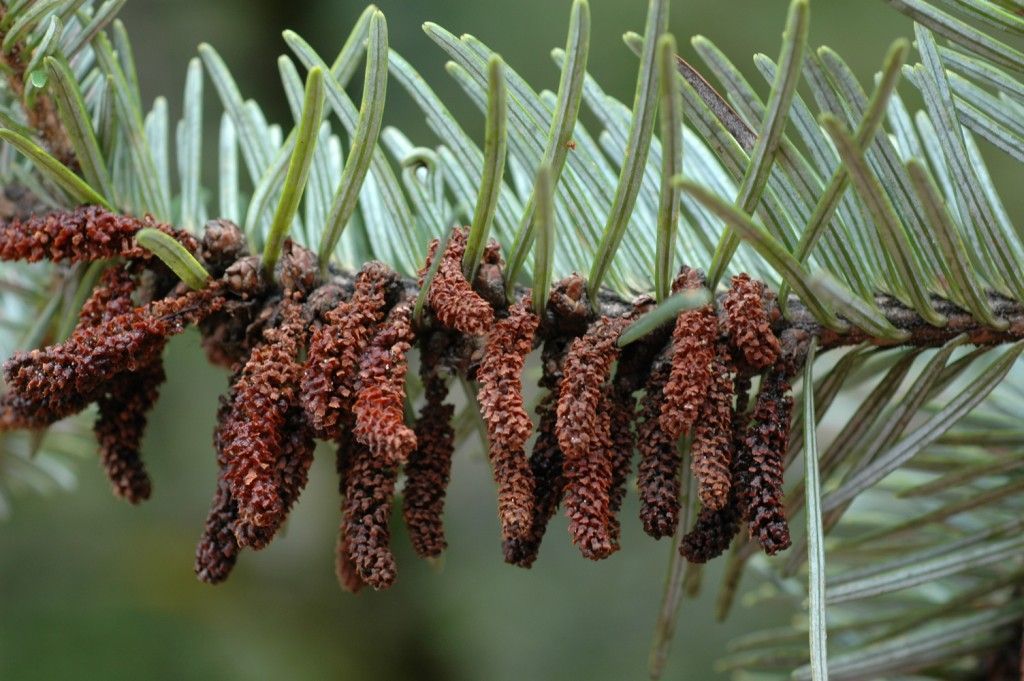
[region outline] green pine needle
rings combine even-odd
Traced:
[[[536,213],[535,217],[536,233],[532,294],[533,311],[540,317],[544,314],[547,302],[547,297],[551,286],[555,247],[557,237],[554,210],[554,203],[552,173],[550,166],[542,165],[538,170],[533,194],[536,202]]]
[[[79,204],[92,204],[101,206],[108,209],[112,209],[107,200],[88,184],[74,173],[57,159],[26,137],[10,129],[2,128],[0,132],[0,139],[10,144],[29,159],[42,175],[47,178],[67,193],[72,200]]]
[[[175,239],[162,231],[152,228],[146,228],[139,231],[135,238],[137,244],[152,253],[166,265],[188,286],[194,290],[200,290],[206,287],[210,279],[210,275],[195,258],[192,254],[188,251]]]
[[[366,53],[366,66],[362,101],[348,156],[331,207],[319,248],[319,261],[322,268],[327,267],[344,230],[354,212],[364,180],[371,164],[382,124],[386,94],[388,70],[388,40],[386,19],[383,14],[377,10],[370,19]]]
[[[267,276],[271,279],[285,240],[289,232],[307,183],[309,170],[317,142],[324,106],[324,72],[318,66],[308,72],[301,115],[284,185],[272,222],[262,258],[262,266]]]
[[[599,245],[592,264],[587,283],[591,301],[597,302],[600,288],[611,266],[632,214],[640,188],[653,134],[658,94],[656,61],[657,41],[667,30],[669,9],[669,0],[650,0],[644,37],[645,42],[641,58],[628,140],[613,204],[605,225]]]
[[[488,60],[488,94],[485,133],[484,160],[480,188],[463,258],[462,269],[467,281],[473,281],[488,240],[503,180],[507,154],[507,96],[503,61],[495,54]]]

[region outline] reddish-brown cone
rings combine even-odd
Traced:
[[[741,353],[747,365],[756,370],[766,369],[774,364],[778,358],[781,350],[779,341],[772,330],[765,309],[766,290],[763,283],[752,279],[746,274],[740,274],[732,278],[732,285],[722,304],[725,311],[725,327],[732,343]]]
[[[735,537],[739,533],[741,517],[740,498],[740,475],[743,464],[742,450],[749,417],[747,410],[749,399],[750,377],[742,374],[735,379],[736,405],[732,421],[732,448],[738,452],[733,458],[731,469],[731,483],[726,503],[719,509],[713,510],[706,507],[702,509],[693,527],[681,540],[679,550],[681,555],[694,563],[704,563],[719,556],[727,550]]]
[[[222,428],[223,450],[227,466],[226,477],[231,494],[238,505],[238,524],[236,534],[240,544],[246,544],[251,528],[271,528],[279,526],[285,508],[278,489],[277,466],[287,435],[287,417],[292,408],[298,404],[297,390],[302,369],[296,358],[305,335],[300,303],[287,296],[281,303],[282,320],[280,326],[267,330],[264,335],[265,342],[254,349],[237,382],[232,407]]]
[[[692,529],[685,535],[680,543],[679,553],[692,563],[705,563],[723,554],[728,548],[739,531],[741,517],[738,508],[731,504],[717,510],[702,508]]]
[[[216,491],[196,551],[194,570],[199,580],[209,584],[217,584],[226,580],[237,561],[240,548],[233,528],[237,521],[237,505],[232,497],[226,477],[227,465],[224,447],[231,423],[229,419],[235,399],[238,373],[231,377],[229,392],[221,397],[217,415],[217,425],[214,432],[214,447],[217,454],[218,475]]]
[[[314,458],[315,442],[311,432],[304,421],[304,415],[300,409],[294,407],[286,418],[287,428],[281,454],[278,459],[277,470],[279,494],[284,508],[284,515],[289,512],[308,482],[308,472]]]
[[[498,492],[498,503],[503,542],[526,537],[531,528],[534,482],[524,447],[532,431],[532,422],[523,405],[521,375],[526,357],[532,349],[534,336],[539,320],[530,308],[529,296],[510,307],[508,317],[498,321],[488,335],[482,359],[476,375],[480,387],[477,396],[482,416],[488,432],[489,455]]]
[[[182,331],[187,323],[196,321],[216,310],[223,300],[214,286],[200,291],[191,291],[179,297],[161,300],[89,326],[80,325],[64,343],[25,353],[17,353],[4,364],[5,379],[20,408],[41,410],[51,422],[77,412],[94,399],[102,386],[119,374],[134,371],[151,364],[158,359],[169,337]]]
[[[618,548],[613,532],[611,502],[611,493],[614,480],[614,448],[610,434],[613,407],[610,393],[612,389],[607,385],[602,388],[595,415],[595,430],[589,434],[592,448],[582,456],[565,456],[564,471],[566,482],[564,504],[566,514],[569,520],[569,532],[574,544],[578,546],[583,556],[594,561],[608,557]]]
[[[557,407],[557,430],[559,446],[568,461],[583,458],[600,447],[607,448],[608,426],[602,419],[608,415],[599,413],[599,404],[602,399],[602,387],[608,379],[612,364],[620,356],[616,341],[629,322],[628,318],[603,317],[589,327],[585,335],[574,340],[569,349],[565,360]]]
[[[88,262],[112,258],[141,259],[149,258],[151,253],[134,244],[134,237],[142,228],[157,228],[175,238],[191,252],[196,252],[198,243],[187,233],[156,222],[150,217],[142,219],[114,214],[98,206],[84,206],[68,211],[61,211],[39,216],[34,215],[24,220],[15,219],[0,225],[0,260]]]
[[[110,267],[103,272],[98,285],[84,303],[79,316],[79,326],[93,326],[122,314],[132,311],[132,294],[137,284],[128,267],[121,265]]]
[[[555,430],[556,420],[556,393],[550,392],[536,408],[540,418],[537,437],[534,443],[529,463],[534,486],[530,531],[527,536],[507,540],[503,546],[505,561],[528,569],[537,558],[541,543],[549,522],[557,510],[562,499],[565,487],[563,464],[564,458],[558,444]]]
[[[404,423],[405,380],[407,369],[406,354],[414,338],[411,323],[411,306],[407,303],[400,303],[393,308],[360,359],[359,386],[352,409],[355,420],[353,432],[357,440],[369,448],[372,455],[393,466],[403,464],[416,446],[416,434]]]
[[[444,326],[465,334],[478,336],[485,335],[494,324],[494,312],[490,304],[474,291],[472,285],[466,279],[462,271],[462,259],[465,251],[468,231],[465,227],[453,230],[447,246],[441,257],[441,262],[428,292],[428,303],[434,315]],[[437,246],[432,244],[430,258],[436,254]]]
[[[382,263],[372,262],[365,264],[356,279],[354,291],[350,299],[341,303],[325,315],[325,325],[314,330],[309,344],[308,357],[301,381],[301,396],[308,420],[317,436],[331,440],[339,440],[348,413],[354,400],[360,358],[373,336],[373,328],[383,318],[386,294],[394,280],[394,273]]]
[[[661,417],[661,427],[671,438],[677,438],[688,432],[697,418],[712,379],[711,365],[715,355],[715,346],[718,336],[718,321],[713,305],[709,304],[697,309],[682,312],[677,318],[672,340],[671,373],[664,387]],[[703,285],[701,274],[695,270],[685,268],[673,288],[677,290],[691,290],[699,288]]]
[[[732,444],[732,425],[734,389],[732,376],[733,369],[728,348],[719,345],[718,354],[712,364],[713,375],[706,399],[701,408],[700,417],[695,427],[691,452],[692,460],[691,469],[699,484],[698,493],[702,505],[709,510],[718,510],[727,504],[730,487],[730,469],[733,457]]]

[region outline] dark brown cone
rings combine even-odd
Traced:
[[[680,554],[692,563],[705,563],[723,554],[729,547],[739,531],[741,518],[737,506],[729,504],[717,510],[702,508],[694,526],[683,538],[680,544]]]
[[[231,377],[229,392],[221,397],[217,413],[217,425],[214,432],[214,447],[217,454],[218,475],[216,491],[196,551],[194,570],[199,580],[209,584],[217,584],[226,580],[237,561],[240,548],[233,528],[237,521],[237,505],[232,497],[226,477],[227,463],[224,448],[231,424],[229,419],[236,396],[238,373]]]
[[[335,565],[336,576],[341,587],[351,593],[358,593],[365,585],[351,556],[352,546],[346,530],[346,521],[344,516],[339,528],[336,546]],[[343,515],[346,511],[345,495],[351,471],[354,451],[351,447],[348,436],[343,435],[336,454],[336,467],[339,478],[339,491],[343,498],[342,507]]]
[[[373,456],[394,466],[403,464],[416,446],[416,435],[404,422],[405,382],[407,370],[406,354],[414,338],[411,323],[411,306],[407,303],[400,303],[393,308],[360,359],[359,385],[352,410],[355,421],[353,432],[356,439],[368,448]]]
[[[417,445],[404,468],[406,479],[403,492],[403,513],[410,540],[416,553],[425,559],[439,556],[447,546],[443,523],[443,512],[454,447],[454,431],[451,424],[454,413],[454,406],[443,403],[448,394],[447,381],[440,371],[440,353],[447,338],[445,334],[433,334],[421,343],[421,359],[420,372],[426,400],[415,426]]]
[[[461,333],[476,336],[485,335],[494,324],[494,312],[490,304],[474,291],[472,285],[466,279],[462,271],[462,259],[465,252],[468,229],[459,227],[453,231],[444,253],[440,256],[442,260],[428,292],[428,303],[435,317],[445,326]],[[437,246],[432,244],[428,261],[436,254]]]
[[[237,561],[240,550],[232,527],[237,518],[237,506],[232,498],[226,482],[221,475],[218,481],[216,492],[204,527],[204,531],[197,546],[194,569],[199,581],[210,584],[218,584],[226,580]]]
[[[717,510],[727,505],[730,487],[730,471],[733,455],[732,446],[733,394],[733,369],[728,348],[721,345],[712,366],[713,375],[706,399],[701,409],[700,418],[695,428],[691,450],[692,460],[691,469],[699,484],[698,494],[703,506],[710,510]]]
[[[0,396],[0,432],[12,430],[29,429],[33,430],[44,429],[71,414],[79,412],[87,407],[92,399],[69,400],[61,405],[60,411],[53,411],[45,407],[22,398],[12,392],[8,392]]]
[[[705,563],[719,556],[727,550],[740,529],[741,516],[740,499],[742,456],[738,455],[733,458],[731,469],[732,480],[726,503],[721,508],[714,510],[704,507],[701,511],[692,529],[685,535],[680,543],[680,554],[692,563]],[[749,400],[750,376],[740,375],[736,378],[735,387],[737,397],[732,426],[732,446],[737,452],[741,452],[749,418],[747,410]]]
[[[234,263],[249,254],[248,246],[243,231],[231,221],[224,219],[215,219],[207,222],[204,226],[201,240],[196,255],[203,263],[212,276],[219,277]]]
[[[568,462],[585,457],[590,453],[600,448],[607,452],[608,421],[601,422],[608,414],[600,415],[598,407],[602,399],[602,387],[608,379],[611,367],[620,354],[616,341],[629,322],[629,318],[602,317],[587,330],[586,334],[572,342],[565,360],[564,377],[559,387],[559,397],[557,407],[557,429],[559,445]]]
[[[712,379],[711,365],[715,355],[715,347],[718,336],[718,321],[713,305],[709,305],[679,313],[673,333],[671,362],[672,370],[663,390],[664,398],[662,405],[661,426],[666,434],[675,439],[689,432],[697,418]],[[702,276],[695,270],[686,268],[674,284],[674,290],[695,290],[703,285]]]
[[[197,242],[187,233],[156,222],[149,217],[142,219],[117,215],[97,206],[86,206],[67,211],[60,211],[41,216],[32,216],[24,220],[14,219],[0,226],[0,260],[23,260],[31,262],[46,260],[57,262],[88,262],[119,257],[130,259],[147,259],[152,254],[134,244],[134,237],[142,228],[156,228],[177,239],[188,251],[195,252],[198,246]]]
[[[537,435],[530,458],[530,469],[534,484],[534,494],[531,512],[531,525],[529,534],[524,538],[516,538],[506,541],[503,548],[506,562],[525,568],[530,568],[537,558],[541,544],[549,522],[557,510],[563,496],[565,485],[563,466],[564,458],[558,446],[556,431],[555,393],[549,393],[537,408],[540,419]]]
[[[498,490],[498,503],[503,541],[526,538],[531,528],[534,482],[524,447],[534,427],[523,405],[521,374],[527,355],[532,351],[534,335],[539,321],[530,309],[530,301],[528,297],[509,308],[509,316],[497,322],[487,337],[484,354],[476,375],[480,387],[477,395],[482,417],[487,429],[489,445],[489,456]]]
[[[347,472],[345,484],[344,515],[340,546],[347,554],[360,580],[376,590],[385,589],[392,585],[397,575],[395,560],[390,548],[390,517],[398,470],[396,466],[390,465],[371,454],[368,448],[353,440],[346,455],[352,457]],[[344,584],[352,580],[344,572],[344,560],[338,570]]]
[[[749,525],[751,537],[756,537],[766,553],[772,555],[789,547],[791,542],[788,525],[784,514],[783,491],[784,457],[788,443],[792,403],[788,382],[781,371],[773,369],[762,376],[762,384],[742,448],[738,453],[737,477],[740,493],[738,497],[743,518]]]
[[[756,370],[766,369],[776,363],[781,350],[779,341],[772,330],[765,308],[766,290],[763,283],[752,279],[746,274],[740,274],[732,278],[732,285],[722,304],[725,311],[725,327],[732,343],[741,353],[747,365]]]
[[[534,410],[539,417],[538,431],[530,458],[530,469],[534,484],[530,532],[526,537],[506,541],[503,546],[506,562],[529,569],[536,560],[548,524],[562,502],[565,486],[565,478],[563,469],[564,457],[559,447],[556,429],[558,387],[562,379],[562,367],[571,339],[563,337],[554,337],[545,342],[541,355],[542,373],[539,386],[547,391]],[[563,282],[555,287],[557,291]]]
[[[638,487],[640,499],[640,517],[645,533],[657,539],[672,535],[677,527],[680,508],[681,478],[681,456],[675,439],[668,436],[661,428],[660,418],[664,384],[668,379],[670,367],[667,361],[657,360],[645,388],[645,394],[641,401],[641,411],[637,434],[637,446],[640,456],[638,475]]]
[[[395,274],[378,261],[365,264],[356,279],[354,292],[349,300],[343,302],[325,315],[325,324],[314,331],[309,346],[308,357],[302,378],[301,391],[303,405],[309,421],[318,437],[336,441],[342,436],[342,428],[354,400],[360,358],[373,337],[373,329],[383,317],[387,290],[392,286]]]
[[[115,494],[134,504],[149,498],[151,491],[151,482],[140,456],[141,441],[146,427],[148,412],[155,403],[159,393],[159,387],[166,378],[160,359],[134,372],[122,374],[110,382],[97,399],[99,414],[94,426],[102,463]]]
[[[232,496],[238,505],[238,523],[235,529],[240,544],[245,545],[257,528],[277,528],[285,510],[278,487],[277,465],[285,444],[288,414],[298,403],[298,385],[302,370],[297,358],[304,336],[304,323],[299,302],[287,297],[281,302],[282,324],[265,332],[265,342],[255,349],[243,369],[234,390],[236,396],[229,414],[222,427],[223,455],[227,465],[226,478]]]

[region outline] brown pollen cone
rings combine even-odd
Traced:
[[[440,255],[441,261],[428,293],[428,303],[435,317],[445,326],[461,333],[476,336],[485,335],[494,324],[494,311],[489,303],[473,290],[471,283],[467,281],[462,271],[462,259],[465,252],[468,228],[454,229],[444,253]],[[428,262],[436,253],[437,247],[432,243]]]
[[[608,433],[606,422],[602,423],[598,408],[602,398],[602,387],[608,379],[612,364],[618,359],[620,351],[615,342],[631,320],[625,317],[615,318],[603,317],[589,327],[584,335],[574,340],[570,346],[565,360],[557,407],[557,429],[559,445],[567,460],[582,459],[600,446],[606,444]]]
[[[529,569],[538,557],[540,546],[550,520],[554,515],[562,500],[565,488],[564,457],[559,447],[556,429],[557,417],[558,386],[562,379],[563,364],[571,339],[561,336],[555,336],[545,341],[541,354],[542,372],[538,385],[547,391],[536,406],[535,411],[539,418],[538,431],[529,460],[531,474],[534,484],[530,531],[527,536],[507,540],[503,546],[506,562]],[[561,283],[555,286],[556,292]]]
[[[441,374],[441,353],[448,334],[434,332],[420,343],[421,355],[420,373],[425,393],[425,403],[420,412],[415,428],[417,444],[404,468],[406,479],[403,492],[403,514],[411,542],[416,553],[425,559],[439,556],[447,546],[443,523],[443,511],[454,449],[454,430],[451,424],[454,413],[453,405],[444,403],[448,393],[446,378]]]
[[[264,332],[264,343],[254,349],[235,386],[235,398],[222,430],[224,457],[227,465],[226,478],[232,496],[238,505],[238,523],[236,533],[240,544],[246,544],[251,528],[277,527],[285,510],[278,487],[277,464],[284,445],[289,411],[297,404],[297,392],[302,369],[296,358],[305,335],[300,303],[287,295],[281,302],[281,325]]]
[[[309,344],[308,357],[301,381],[301,393],[304,409],[316,435],[325,439],[336,440],[341,437],[344,422],[355,398],[355,388],[358,377],[360,358],[373,336],[373,329],[383,317],[386,293],[394,280],[394,273],[382,263],[372,262],[365,264],[356,279],[352,297],[325,314],[325,324],[314,330]]]
[[[291,408],[286,418],[285,434],[275,470],[276,483],[283,510],[276,524],[259,527],[239,521],[238,504],[232,495],[228,479],[229,464],[226,446],[233,435],[232,429],[236,425],[230,419],[236,399],[239,375],[232,376],[230,392],[221,399],[214,439],[219,471],[216,491],[196,553],[195,572],[201,581],[212,584],[220,583],[228,577],[243,547],[264,548],[271,540],[308,481],[308,471],[313,459],[315,442],[304,420],[302,411],[296,407]]]
[[[282,508],[274,523],[264,526],[255,526],[235,518],[231,525],[240,546],[249,547],[255,550],[263,549],[271,542],[304,489],[308,481],[308,472],[313,460],[315,445],[315,441],[304,419],[301,409],[293,407],[286,417],[281,452],[278,457],[274,475]]]
[[[300,408],[292,407],[286,418],[286,430],[282,448],[277,465],[278,490],[284,510],[284,516],[288,514],[308,482],[308,472],[313,460],[316,443],[309,428],[305,423],[304,414]]]
[[[563,497],[565,482],[563,467],[564,458],[558,444],[555,430],[556,420],[555,407],[556,393],[551,392],[542,399],[536,410],[540,417],[538,432],[529,461],[531,474],[534,484],[530,530],[527,536],[512,538],[504,542],[503,548],[506,562],[529,569],[538,557],[540,546],[550,520],[554,515]]]
[[[226,580],[237,561],[240,548],[232,528],[237,518],[237,506],[231,496],[226,480],[221,476],[218,480],[216,492],[206,520],[203,533],[197,546],[194,567],[195,574],[200,581],[209,584],[218,584]]]
[[[741,517],[739,510],[733,503],[716,510],[702,508],[692,529],[683,537],[679,548],[680,554],[692,563],[705,563],[721,555],[728,549],[739,530]]]
[[[781,351],[780,342],[772,330],[764,305],[767,294],[764,283],[752,279],[745,273],[733,277],[731,288],[724,298],[722,305],[726,313],[725,320],[725,327],[732,343],[741,353],[747,365],[758,370],[765,369],[776,363]]]
[[[664,387],[664,399],[662,403],[661,426],[670,437],[677,438],[688,432],[696,420],[712,380],[712,370],[711,365],[715,355],[715,346],[718,336],[718,321],[713,305],[709,304],[699,308],[682,312],[677,318],[672,339],[673,347],[670,376]],[[678,277],[673,288],[677,291],[698,289],[704,284],[698,271],[684,267],[684,272]]]
[[[137,284],[128,267],[124,265],[108,267],[102,274],[98,285],[84,303],[79,315],[79,326],[93,326],[122,314],[129,313],[133,309],[132,296]]]
[[[64,343],[25,353],[16,353],[4,365],[4,376],[14,398],[9,398],[21,408],[42,410],[53,421],[79,411],[96,397],[98,389],[121,373],[135,371],[157,360],[170,336],[181,332],[186,324],[199,320],[217,309],[222,301],[215,285],[201,291],[190,291],[178,297],[160,300],[91,325],[80,324]]]
[[[732,444],[732,430],[734,389],[732,376],[733,368],[728,348],[721,344],[712,366],[712,379],[706,399],[701,408],[700,417],[695,427],[691,449],[692,462],[691,469],[699,484],[698,494],[703,506],[711,510],[718,510],[728,503],[730,484],[730,469],[733,457]]]
[[[499,517],[504,542],[525,537],[531,528],[534,482],[524,447],[534,427],[523,403],[521,373],[527,356],[532,349],[534,336],[539,320],[530,308],[530,300],[528,296],[523,300],[511,306],[507,317],[498,321],[488,335],[482,359],[476,375],[480,387],[477,396],[482,416],[488,432],[489,455],[498,492]]]
[[[162,361],[158,360],[134,372],[122,374],[109,383],[97,400],[99,415],[94,425],[94,430],[99,445],[102,464],[116,494],[134,504],[149,498],[151,491],[151,482],[140,457],[141,442],[147,423],[147,414],[155,403],[159,393],[159,387],[166,379]]]
[[[756,537],[766,553],[772,555],[791,546],[790,533],[784,513],[783,492],[784,458],[788,443],[793,398],[788,393],[790,386],[783,373],[776,369],[765,372],[742,450],[738,452],[740,460],[737,469],[737,480],[740,485],[739,499],[744,521],[748,522],[751,536]]]
[[[594,430],[588,434],[592,448],[581,456],[565,456],[564,473],[566,480],[564,506],[569,522],[569,532],[574,544],[579,547],[583,556],[591,560],[599,560],[607,557],[617,550],[618,546],[613,534],[611,495],[615,472],[613,467],[614,445],[610,434],[613,410],[610,386],[606,385],[602,388],[594,415]]]
[[[677,527],[680,508],[681,478],[680,474],[682,461],[677,445],[677,439],[667,435],[661,427],[660,416],[664,385],[668,379],[670,368],[668,362],[659,358],[655,363],[645,387],[645,394],[641,401],[641,410],[637,433],[637,448],[640,454],[638,473],[638,487],[640,499],[640,517],[645,533],[656,539],[672,535]]]
[[[397,467],[373,455],[366,446],[353,439],[345,455],[352,458],[346,469],[344,484],[345,489],[343,526],[340,533],[339,551],[344,551],[351,565],[346,567],[345,557],[339,556],[339,578],[344,586],[354,585],[354,581],[348,571],[353,567],[359,580],[377,590],[389,588],[397,577],[397,567],[389,545],[390,537],[390,518],[398,471]]]
[[[635,445],[633,429],[633,424],[636,414],[636,401],[628,391],[613,388],[609,403],[610,418],[610,449],[609,453],[612,463],[612,476],[609,492],[609,506],[608,519],[609,533],[616,551],[619,547],[618,542],[620,536],[621,526],[618,516],[626,493],[626,484],[632,469],[632,458]]]
[[[82,410],[94,399],[92,395],[65,396],[60,404],[45,406],[36,401],[9,392],[0,396],[0,431],[14,429],[34,429],[45,428],[64,417]],[[137,283],[124,265],[107,268],[102,275],[100,282],[83,305],[79,318],[78,327],[85,328],[96,325],[132,310],[132,295]]]
[[[335,563],[336,576],[340,586],[346,591],[353,593],[359,592],[365,585],[351,556],[352,546],[345,518],[346,508],[345,495],[352,467],[354,450],[350,445],[350,438],[346,433],[339,444],[336,454],[336,468],[339,478],[339,491],[343,498],[342,507],[343,518],[339,528],[336,546]]]
[[[680,554],[689,561],[695,563],[705,563],[719,556],[727,550],[740,529],[741,517],[739,477],[743,463],[742,450],[749,417],[747,410],[749,400],[750,380],[748,376],[741,375],[736,378],[735,387],[737,397],[732,426],[732,445],[737,454],[733,458],[730,472],[732,480],[726,502],[721,508],[714,510],[706,507],[702,508],[694,525],[688,533],[683,537],[679,547]]]
[[[414,338],[411,323],[411,306],[403,301],[393,308],[360,359],[359,385],[352,410],[355,420],[353,434],[358,441],[368,447],[372,455],[393,466],[403,464],[416,446],[416,434],[404,423],[405,381],[407,370],[406,354]]]
[[[216,491],[196,551],[194,571],[200,581],[210,584],[218,584],[227,579],[236,562],[241,549],[233,530],[237,520],[237,505],[232,497],[226,477],[228,463],[225,454],[226,438],[230,436],[229,430],[233,425],[230,419],[235,399],[239,373],[231,376],[229,392],[221,396],[217,414],[217,421],[213,441],[217,456],[218,474]]]
[[[142,228],[156,228],[177,239],[188,250],[194,253],[199,244],[187,233],[156,222],[150,217],[143,219],[119,215],[97,206],[83,206],[72,210],[55,212],[40,216],[32,216],[24,220],[15,219],[0,225],[0,260],[23,260],[31,262],[46,260],[57,262],[88,262],[119,257],[130,259],[147,259],[152,256],[148,251],[135,245],[134,237]]]

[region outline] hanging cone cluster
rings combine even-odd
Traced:
[[[521,374],[527,355],[531,352],[539,319],[530,309],[530,300],[528,296],[523,300],[511,306],[507,317],[495,323],[486,340],[483,357],[475,375],[480,388],[477,396],[488,436],[489,456],[498,490],[498,503],[503,542],[526,540],[531,528],[534,480],[525,451],[525,445],[533,430],[532,422],[523,404]]]
[[[792,405],[781,343],[773,332],[775,301],[761,283],[740,274],[720,302],[680,313],[672,328],[661,329],[623,350],[617,345],[624,330],[654,303],[648,298],[606,304],[596,314],[581,276],[571,276],[553,285],[544,314],[535,314],[529,291],[505,301],[500,249],[489,243],[472,282],[462,272],[468,229],[455,229],[444,248],[434,239],[415,286],[379,262],[366,263],[356,275],[320,271],[312,253],[288,241],[271,279],[235,225],[219,219],[208,224],[201,240],[150,220],[135,220],[91,207],[0,225],[0,258],[73,263],[115,259],[83,306],[74,332],[64,342],[11,357],[3,367],[8,392],[0,397],[0,429],[45,427],[96,402],[99,455],[116,494],[136,503],[151,496],[151,482],[139,456],[147,417],[165,377],[161,356],[169,337],[197,324],[210,362],[232,368],[230,388],[221,401],[214,438],[218,472],[215,493],[196,553],[195,572],[206,583],[226,580],[243,549],[260,550],[272,541],[306,485],[317,439],[332,442],[337,452],[341,514],[335,570],[344,589],[388,588],[397,577],[390,522],[398,493],[407,533],[418,556],[436,559],[447,547],[443,515],[454,450],[454,407],[447,401],[448,385],[455,374],[476,386],[495,486],[505,561],[528,569],[536,561],[548,524],[562,506],[572,542],[590,560],[606,558],[620,548],[620,511],[639,451],[637,480],[642,527],[653,538],[672,535],[679,525],[685,441],[702,509],[679,549],[691,561],[704,562],[726,550],[744,521],[768,554],[790,545],[782,501],[782,473]],[[195,292],[175,283],[165,265],[135,244],[134,235],[145,226],[160,229],[190,251],[212,276],[207,288]],[[525,405],[522,376],[529,354],[542,347],[536,425]],[[424,395],[416,420],[409,426],[406,387],[409,353],[416,346]],[[702,273],[684,267],[673,287],[678,291],[703,287]],[[752,378],[761,376],[755,407],[746,408]],[[423,316],[414,320],[414,299],[426,287]]]

